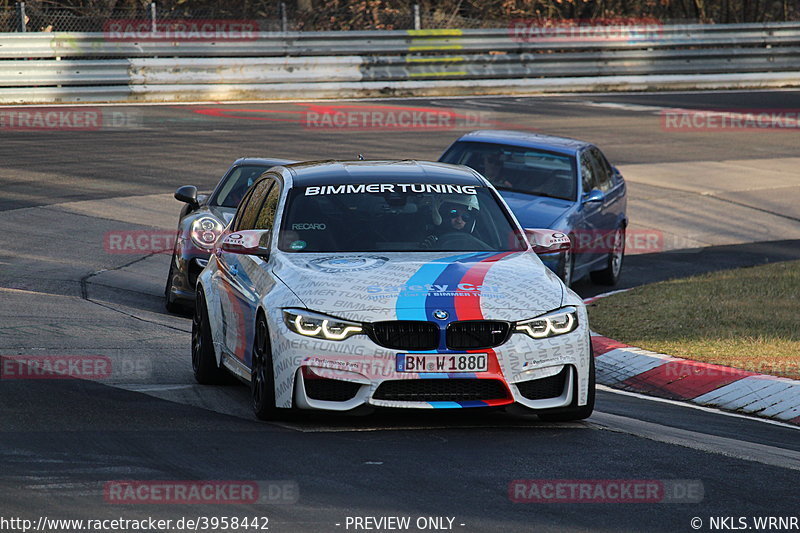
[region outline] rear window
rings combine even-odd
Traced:
[[[442,162],[469,166],[483,175],[498,189],[506,190],[575,201],[577,193],[577,186],[575,160],[572,156],[529,148],[491,143],[471,142],[458,142],[440,159]]]
[[[526,249],[524,238],[516,230],[509,215],[489,188],[469,185],[402,183],[387,183],[377,180],[372,183],[319,185],[293,188],[289,193],[283,218],[279,249],[288,252],[346,252],[411,251],[517,251]]]

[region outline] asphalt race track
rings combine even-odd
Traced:
[[[87,108],[103,117],[100,127],[77,131],[0,128],[0,356],[93,356],[110,359],[112,371],[96,380],[0,379],[0,518],[59,519],[266,517],[269,531],[384,531],[355,526],[354,517],[411,517],[410,531],[707,531],[726,525],[755,527],[754,517],[797,517],[797,482],[800,477],[800,432],[792,427],[600,389],[595,415],[583,423],[547,424],[533,417],[496,412],[377,413],[365,416],[306,415],[286,423],[260,423],[250,416],[247,389],[241,386],[204,387],[194,384],[189,355],[191,319],[164,312],[162,298],[169,258],[156,238],[174,230],[180,205],[171,194],[184,183],[209,190],[235,158],[243,156],[319,159],[367,157],[434,159],[460,134],[478,127],[524,129],[593,140],[620,167],[629,184],[630,231],[644,238],[625,259],[621,288],[707,271],[800,258],[800,158],[797,128],[694,128],[668,120],[700,110],[766,110],[798,114],[800,91],[767,92],[622,94],[297,103],[214,104]],[[622,480],[673,487],[672,502],[547,503],[515,502],[515,480]],[[259,501],[121,504],[108,490],[118,481],[254,481],[274,489]],[[332,127],[309,121],[312,113],[333,109],[387,113],[401,108],[456,117],[447,128]],[[109,234],[153,234],[151,249],[120,250],[109,245]],[[574,288],[585,297],[605,291],[582,280]],[[78,531],[52,526],[42,531]],[[0,531],[21,530],[1,523]]]

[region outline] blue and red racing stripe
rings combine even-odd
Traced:
[[[420,268],[407,282],[407,286],[431,286],[430,291],[401,294],[396,305],[398,320],[418,320],[438,322],[432,314],[438,310],[445,310],[453,320],[479,320],[484,318],[480,307],[481,293],[479,289],[490,268],[497,262],[515,252],[503,252],[501,253],[472,253],[439,259]],[[421,373],[418,378],[425,379],[469,378],[480,379],[496,379],[503,376],[494,349],[469,351],[472,353],[487,353],[489,364],[487,373]],[[481,407],[511,403],[509,391],[508,399],[449,402],[428,402],[433,408],[456,408]],[[433,349],[428,353],[454,353],[447,349],[443,335],[438,351]]]

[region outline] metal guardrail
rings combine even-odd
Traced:
[[[257,33],[244,39],[215,42],[188,41],[115,41],[104,33],[78,33],[0,34],[0,103],[95,101],[279,98],[400,94],[464,94],[566,90],[719,87],[800,86],[800,23],[626,27],[622,38],[602,39],[537,38],[514,30],[425,30],[287,33]]]

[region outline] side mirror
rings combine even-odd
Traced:
[[[525,233],[531,244],[534,252],[538,254],[544,254],[555,253],[569,250],[571,247],[571,242],[568,236],[564,233],[548,229],[533,229],[525,228]]]
[[[224,236],[220,245],[220,250],[224,252],[237,254],[254,255],[265,257],[269,255],[269,249],[271,230],[241,230],[243,231],[234,232]]]
[[[605,199],[605,195],[602,191],[598,189],[594,189],[584,195],[582,201],[584,204],[589,203],[602,203]]]
[[[199,204],[197,196],[197,188],[192,185],[186,185],[178,188],[174,194],[175,199],[188,204],[194,209],[199,208]]]

